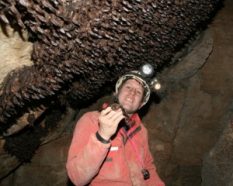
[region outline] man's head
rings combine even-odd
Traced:
[[[157,90],[157,85],[161,86],[160,85],[157,80],[156,78],[152,78],[154,74],[154,70],[152,65],[148,64],[146,64],[141,67],[140,71],[132,71],[120,77],[117,82],[115,88],[115,92],[119,102],[126,111],[126,112],[131,113],[135,112],[148,102],[149,98],[150,98],[151,88],[152,87]],[[131,104],[129,103],[132,102]]]
[[[118,90],[117,96],[119,104],[123,107],[126,112],[126,113],[131,114],[137,111],[137,110],[143,106],[144,91],[145,93],[142,83],[137,80],[132,78],[127,80],[126,80]]]

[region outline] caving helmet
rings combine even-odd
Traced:
[[[130,72],[125,74],[119,78],[115,86],[115,92],[117,95],[124,82],[127,81],[129,79],[134,79],[141,83],[144,89],[144,97],[142,101],[142,106],[146,104],[148,101],[150,97],[151,91],[156,91],[160,89],[161,87],[161,86],[157,78],[154,77],[155,71],[154,73],[154,69],[152,65],[148,63],[142,65],[139,70],[130,71]]]

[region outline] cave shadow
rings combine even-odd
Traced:
[[[75,186],[69,178],[67,178],[66,186]]]
[[[139,114],[141,118],[145,117],[149,111],[152,104],[159,104],[162,100],[162,96],[161,96],[158,94],[151,94],[150,98],[147,104],[142,107],[138,112],[138,114]]]

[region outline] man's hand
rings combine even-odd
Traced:
[[[117,129],[119,122],[124,118],[125,118],[121,109],[120,108],[116,110],[112,110],[111,107],[107,107],[107,108],[101,111],[99,118],[99,128],[98,132],[100,136],[106,140],[108,140],[110,139],[112,135],[114,135]]]

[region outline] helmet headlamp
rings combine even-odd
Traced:
[[[140,70],[141,74],[144,78],[149,78],[153,76],[154,74],[154,69],[152,65],[147,63],[148,64],[143,64],[145,65],[141,66]]]

